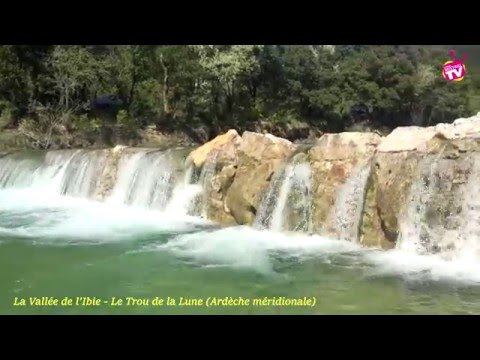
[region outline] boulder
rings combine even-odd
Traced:
[[[230,130],[226,133],[218,136],[209,142],[203,145],[191,152],[187,160],[188,163],[191,162],[198,168],[201,168],[214,151],[223,152],[226,157],[230,155],[233,156],[232,154],[240,141],[240,137],[236,130]]]
[[[236,223],[234,218],[232,217],[231,212],[226,203],[226,193],[233,182],[236,173],[237,167],[235,164],[231,164],[222,168],[220,172],[211,178],[211,187],[209,188],[207,202],[207,217],[212,220],[225,225],[235,225]]]
[[[312,180],[311,192],[312,202],[311,216],[313,225],[307,230],[333,237],[347,238],[367,246],[389,249],[413,238],[428,252],[451,251],[456,245],[466,218],[465,213],[477,208],[467,202],[479,190],[472,190],[473,179],[480,176],[480,114],[467,119],[459,119],[451,124],[440,124],[425,128],[414,126],[397,128],[384,138],[375,133],[357,132],[325,134],[311,146],[303,147],[269,134],[261,134],[246,131],[241,137],[232,130],[189,154],[189,162],[198,169],[210,168],[211,175],[205,181],[206,191],[207,217],[224,224],[252,224],[273,177],[287,163],[292,164],[294,156],[310,165]],[[289,213],[287,208],[288,229],[305,217],[304,208],[293,208]]]
[[[364,209],[362,216],[362,225],[360,233],[360,243],[369,246],[385,248],[394,248],[399,232],[399,214],[404,211],[408,201],[409,190],[416,177],[420,161],[422,157],[418,152],[394,152],[390,153],[378,152],[374,157],[372,163],[370,180],[367,185]]]
[[[125,146],[118,145],[111,149],[103,150],[108,152],[106,158],[106,162],[99,179],[99,183],[96,190],[95,197],[97,200],[101,201],[107,198],[111,193],[114,187],[117,180],[118,171],[119,163],[121,157],[123,153],[130,149],[134,150]]]
[[[312,185],[313,193],[313,229],[315,232],[334,237],[339,235],[335,223],[336,206],[340,206],[344,204],[336,204],[339,193],[343,188],[351,175],[355,172],[367,166],[375,150],[381,139],[379,135],[371,133],[355,133],[350,133],[328,134],[323,135],[309,151],[309,157],[313,175],[313,181]],[[350,199],[341,199],[346,203]],[[361,204],[352,204],[352,206],[361,206]]]
[[[246,224],[250,225],[254,222],[255,216],[273,175],[280,165],[294,153],[296,146],[288,140],[276,137],[270,134],[260,134],[246,131],[242,136],[242,140],[238,149],[238,166],[235,177],[227,192],[226,199],[226,205],[237,224],[243,225]]]
[[[469,119],[461,119],[451,124],[439,124],[429,128],[409,127],[398,128],[382,140],[373,159],[371,180],[368,185],[364,210],[362,219],[361,242],[366,245],[388,248],[393,247],[402,234],[414,225],[424,227],[416,233],[431,248],[436,247],[425,233],[432,224],[442,224],[437,233],[451,230],[452,219],[450,215],[458,210],[458,199],[461,186],[466,182],[467,174],[472,171],[472,155],[480,150],[480,119],[478,115]]]
[[[252,224],[258,207],[273,174],[281,163],[287,158],[292,155],[296,147],[290,141],[267,134],[259,134],[247,131],[240,138],[236,131],[232,130],[225,134],[220,136],[191,153],[188,158],[194,166],[200,167],[213,164],[213,173],[210,179],[205,179],[204,190],[207,194],[206,198],[207,217],[225,224]]]
[[[430,140],[435,136],[436,132],[435,128],[431,127],[429,128],[425,128],[414,126],[408,127],[400,127],[395,129],[386,137],[383,140],[378,147],[378,152],[390,153],[406,151],[416,151],[425,152],[427,151],[426,146],[429,140]]]

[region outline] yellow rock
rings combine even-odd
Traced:
[[[198,168],[202,167],[212,151],[217,150],[221,150],[225,145],[233,143],[238,143],[241,139],[239,135],[236,130],[230,130],[226,133],[218,136],[209,142],[203,145],[191,152],[189,156],[189,160],[193,162],[196,167]]]

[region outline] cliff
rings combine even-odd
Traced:
[[[224,224],[252,225],[266,196],[267,191],[273,192],[273,179],[300,155],[311,170],[311,224],[309,230],[320,234],[345,238],[370,246],[392,249],[404,234],[416,238],[416,244],[428,251],[445,251],[452,248],[462,235],[462,219],[477,208],[468,204],[471,188],[476,182],[477,166],[480,170],[480,113],[474,117],[456,120],[453,124],[441,124],[431,127],[400,127],[385,137],[372,133],[350,133],[325,134],[309,146],[300,146],[272,135],[246,132],[241,136],[233,129],[191,152],[187,161],[199,171],[208,163],[213,164],[211,174],[206,184],[207,217]],[[287,201],[295,201],[289,196]]]

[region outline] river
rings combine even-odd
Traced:
[[[168,167],[163,156],[143,154],[121,159],[119,168],[124,175],[117,178],[116,185],[106,200],[98,201],[96,174],[106,166],[98,153],[52,152],[46,155],[29,154],[0,158],[0,314],[480,314],[480,263],[456,260],[448,261],[433,255],[420,255],[400,248],[388,251],[364,248],[353,242],[300,233],[242,226],[222,227],[192,213],[189,204],[198,192],[173,168]],[[84,297],[101,299],[99,306],[28,306],[14,305],[16,299],[46,296],[58,299]],[[214,303],[210,306],[204,305],[208,298],[227,299],[280,299],[314,299],[314,306],[293,306]],[[148,304],[129,302],[127,298],[148,299]],[[112,306],[112,298],[123,299],[122,306]],[[175,299],[175,304],[167,305],[167,298]],[[164,299],[164,303],[158,306],[158,299]]]

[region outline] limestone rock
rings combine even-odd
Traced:
[[[384,139],[378,148],[379,152],[419,151],[422,152],[428,152],[427,143],[435,137],[440,137],[446,139],[453,139],[476,138],[480,138],[480,112],[478,115],[467,119],[457,119],[453,124],[446,124],[442,123],[434,126],[424,128],[415,126],[403,127],[397,128]]]
[[[248,157],[252,160],[261,162],[275,159],[284,158],[292,154],[296,147],[293,143],[285,139],[274,136],[270,134],[261,134],[245,131],[242,136],[242,140],[239,147],[239,152]]]
[[[201,168],[213,151],[221,151],[225,147],[227,148],[226,152],[230,154],[236,146],[240,140],[240,136],[238,134],[236,130],[230,130],[226,133],[218,136],[214,139],[191,152],[187,161],[188,162],[192,161],[197,168]],[[226,146],[230,144],[235,146]]]
[[[241,143],[238,149],[238,165],[234,179],[226,194],[226,204],[231,214],[235,219],[238,224],[252,224],[264,194],[274,173],[285,160],[292,156],[296,148],[294,144],[287,140],[276,137],[270,134],[259,134],[246,131],[243,135]]]
[[[113,188],[117,179],[118,167],[120,158],[124,152],[131,148],[124,146],[119,145],[112,149],[103,150],[108,152],[106,159],[106,163],[100,176],[100,180],[95,195],[97,200],[104,200],[110,195]]]
[[[310,151],[310,157],[313,162],[318,161],[333,161],[350,159],[364,153],[372,154],[382,139],[378,134],[358,132],[343,132],[345,133],[333,134],[324,134]]]
[[[467,119],[459,119],[451,124],[440,124],[425,128],[414,126],[397,128],[384,138],[372,132],[325,134],[311,146],[305,147],[294,145],[290,141],[267,134],[261,134],[246,131],[241,137],[233,130],[220,136],[191,153],[189,158],[193,166],[200,168],[214,160],[213,174],[208,181],[207,205],[209,218],[224,224],[252,224],[260,204],[275,173],[295,155],[309,162],[312,173],[312,212],[313,232],[333,237],[338,236],[338,216],[355,214],[355,221],[342,222],[354,228],[346,232],[363,245],[388,249],[396,246],[411,225],[412,220],[418,227],[417,234],[426,251],[452,251],[452,238],[461,226],[462,213],[467,207],[458,200],[465,198],[465,189],[480,173],[480,169],[473,175],[475,159],[480,164],[480,114]],[[418,215],[424,220],[412,219]]]
[[[206,203],[206,210],[208,218],[226,224],[252,224],[258,206],[273,174],[281,163],[287,158],[292,155],[296,148],[294,144],[287,140],[268,134],[261,134],[245,131],[241,138],[235,130],[231,130],[224,134],[219,136],[190,153],[187,159],[187,167],[190,163],[199,170],[207,166],[212,167],[208,178],[203,179]]]
[[[237,170],[236,165],[227,165],[216,175],[212,178],[210,190],[208,194],[207,215],[209,219],[225,225],[233,225],[236,223],[226,203],[226,193],[233,182]]]
[[[371,133],[342,133],[338,134],[325,134],[316,142],[318,143],[309,150],[309,155],[313,176],[313,225],[314,231],[325,235],[336,236],[335,231],[331,225],[332,212],[335,206],[338,193],[349,177],[353,172],[367,165],[381,139],[379,135]]]
[[[399,215],[405,211],[408,204],[409,190],[417,175],[419,164],[422,158],[420,153],[412,152],[404,152],[382,153],[378,152],[373,159],[371,179],[368,186],[366,202],[363,217],[362,233],[360,242],[366,245],[387,248],[391,248],[395,246],[399,233]]]
[[[456,203],[454,199],[459,187],[467,182],[467,174],[471,168],[471,155],[480,151],[480,114],[472,118],[456,120],[453,124],[439,124],[428,128],[412,127],[397,128],[381,142],[373,159],[374,165],[367,193],[367,199],[362,222],[363,242],[373,243],[387,248],[394,246],[402,231],[402,225],[407,219],[409,211],[414,214],[420,210],[410,208],[412,203],[425,205],[424,214],[429,219],[426,224],[440,223],[446,226],[451,222],[446,214],[455,212]],[[420,198],[427,189],[430,193],[427,200]]]

